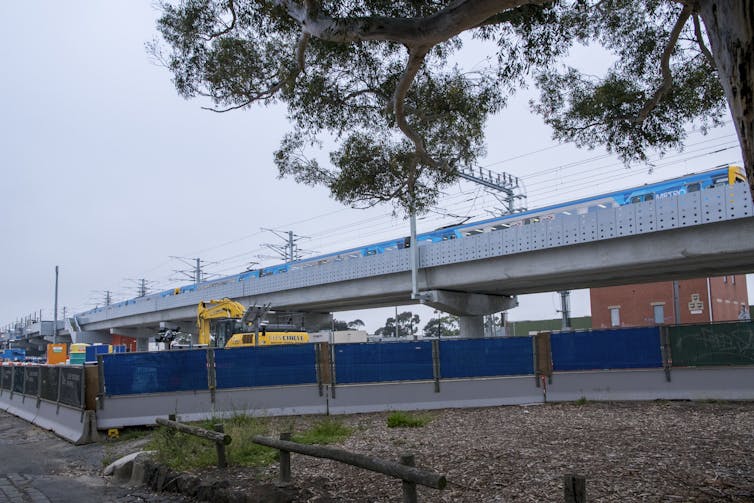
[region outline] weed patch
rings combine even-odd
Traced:
[[[270,423],[266,420],[254,418],[247,416],[237,415],[225,420],[208,420],[192,424],[205,429],[214,430],[214,424],[223,424],[225,432],[231,436],[233,442],[225,448],[229,464],[244,466],[266,466],[274,462],[277,458],[277,450],[266,447],[253,443],[251,439],[255,435],[263,435],[268,433]],[[212,441],[191,435],[182,433],[166,427],[160,427],[155,432],[147,448],[158,451],[157,460],[177,470],[184,470],[216,466],[217,462],[216,446]]]
[[[388,416],[387,421],[387,425],[389,428],[412,427],[412,428],[425,426],[430,421],[429,417],[410,414],[402,411],[395,411]]]
[[[338,421],[331,418],[327,418],[317,422],[310,428],[301,433],[294,436],[293,440],[300,443],[307,444],[326,444],[335,443],[349,437],[352,433],[352,429],[345,426]]]

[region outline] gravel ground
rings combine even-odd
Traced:
[[[574,403],[445,410],[420,413],[432,418],[426,426],[418,428],[387,428],[387,413],[360,414],[340,417],[343,423],[355,429],[353,435],[336,447],[395,461],[404,453],[414,453],[417,466],[447,475],[448,487],[442,491],[419,487],[420,502],[563,502],[563,477],[571,472],[586,477],[588,501],[754,501],[754,402],[670,402]],[[293,487],[289,493],[296,502],[368,502],[401,501],[401,481],[339,463],[292,454]],[[237,467],[221,473],[213,469],[203,475],[226,479],[237,489],[276,479],[277,464],[262,472]],[[295,430],[299,430],[318,417],[295,418]],[[291,424],[289,418],[279,424]]]

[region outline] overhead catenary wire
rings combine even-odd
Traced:
[[[627,170],[622,163],[616,162],[595,167],[584,167],[613,156],[609,154],[599,154],[553,166],[538,171],[516,175],[528,188],[529,208],[540,206],[556,199],[564,201],[585,190],[597,192],[600,180],[609,179],[610,184],[641,175],[641,171]],[[332,216],[350,211],[349,207],[339,209],[281,224],[273,224],[277,228],[294,228],[303,224],[315,224],[304,231],[311,236],[311,244],[318,252],[327,253],[396,237],[396,232],[404,222],[387,211],[377,216],[358,218],[342,224],[317,228],[317,222],[329,223]],[[451,189],[444,192],[439,203],[431,208],[420,222],[426,231],[445,225],[450,221],[488,217],[487,210],[495,207],[497,201],[492,194],[478,186],[469,187],[459,182],[455,191]],[[735,133],[687,143],[687,152],[650,159],[649,164],[653,165],[655,174],[663,167],[686,162],[709,155],[710,148],[715,152],[735,148],[732,144],[719,141],[735,137]],[[240,271],[263,249],[258,246],[224,256],[212,257],[219,267],[213,272],[233,274]],[[234,247],[246,240],[261,235],[259,231],[203,248],[187,255],[195,255]],[[556,149],[564,145],[559,143],[483,165],[488,168]],[[563,178],[564,182],[553,188],[551,184],[553,176]],[[719,142],[714,146],[700,147],[712,142]],[[164,267],[164,263],[154,268]],[[701,148],[688,149],[697,146]]]

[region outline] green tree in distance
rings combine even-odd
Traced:
[[[435,202],[442,189],[456,180],[460,169],[473,167],[485,152],[484,125],[489,116],[500,111],[511,94],[531,80],[541,89],[541,98],[531,105],[553,129],[555,138],[588,147],[602,145],[627,161],[646,159],[649,149],[662,152],[680,147],[691,122],[705,130],[722,122],[727,102],[735,124],[750,185],[754,183],[754,17],[750,0],[463,0],[444,1],[382,0],[178,0],[162,2],[158,29],[164,41],[151,43],[148,49],[171,70],[177,91],[185,97],[207,97],[218,111],[246,108],[255,103],[286,103],[292,126],[274,155],[280,176],[290,176],[302,183],[326,186],[337,201],[356,206],[388,201],[405,214],[419,213]],[[575,44],[599,44],[616,57],[602,76],[586,75],[573,68],[560,69],[557,64]],[[454,63],[469,37],[483,41],[497,54],[484,69],[464,70]],[[325,140],[336,142],[325,167],[312,156]]]
[[[423,327],[423,336],[428,337],[441,338],[446,337],[457,336],[460,332],[458,322],[458,317],[453,315],[445,315],[430,319],[431,320]]]
[[[358,319],[348,322],[347,322],[337,319],[333,321],[333,327],[335,331],[358,330],[362,329],[365,325],[362,320]]]
[[[385,325],[375,331],[375,334],[383,337],[399,337],[414,336],[417,334],[420,321],[419,315],[407,311],[398,314],[397,318],[391,317],[387,318]],[[397,335],[396,332],[396,324],[397,326]]]

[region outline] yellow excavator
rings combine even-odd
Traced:
[[[253,306],[247,308],[237,302],[227,298],[217,300],[203,301],[199,303],[197,311],[198,339],[198,344],[224,348],[308,343],[309,339],[308,333],[302,329],[301,324],[293,323],[294,313],[289,313],[287,323],[270,323],[265,319],[277,313],[270,311],[270,306],[257,307]]]

